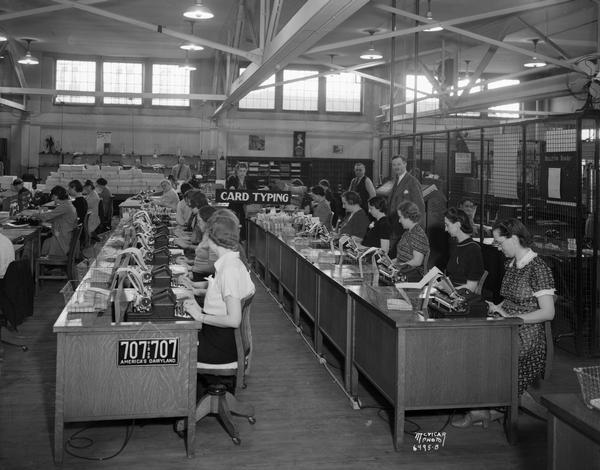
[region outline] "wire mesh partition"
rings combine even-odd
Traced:
[[[597,189],[600,147],[600,115],[590,113],[483,127],[382,138],[382,153],[402,153],[408,157],[408,168],[422,183],[427,206],[426,223],[431,246],[433,263],[444,268],[448,253],[448,236],[444,233],[443,216],[445,208],[463,203],[473,215],[476,228],[474,238],[481,240],[488,277],[485,284],[485,296],[498,302],[504,263],[503,255],[489,243],[492,236],[491,227],[495,221],[513,217],[521,220],[533,234],[533,248],[552,269],[557,290],[553,333],[558,346],[581,355],[600,355],[600,330],[598,280],[598,209],[599,195]],[[382,175],[390,175],[390,155],[378,162]]]

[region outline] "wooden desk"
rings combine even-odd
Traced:
[[[171,417],[187,417],[188,423],[195,423],[196,396],[197,324],[189,321],[157,323],[132,323],[110,324],[110,312],[100,317],[95,314],[69,314],[65,308],[54,325],[53,331],[57,334],[57,349],[54,454],[55,462],[62,463],[64,422],[112,420]],[[151,339],[175,338],[179,339],[178,363],[174,365],[136,365],[118,366],[117,359],[119,340],[134,339]],[[187,430],[187,457],[194,457],[195,425],[191,424]]]
[[[518,329],[521,319],[462,319],[422,321],[415,312],[388,311],[386,301],[387,297],[399,297],[393,290],[345,284],[344,280],[357,274],[356,266],[311,263],[295,248],[248,220],[248,249],[264,276],[276,279],[280,296],[286,293],[292,297],[294,323],[298,324],[301,311],[314,325],[314,342],[317,353],[321,353],[325,337],[343,357],[344,386],[350,395],[357,397],[359,373],[365,377],[391,402],[395,409],[393,426],[394,446],[398,449],[403,439],[405,410],[465,408],[507,406],[509,411],[505,430],[510,443],[516,442],[518,403],[517,391],[518,343]]]
[[[573,469],[579,469],[596,470],[600,469],[600,411],[587,408],[580,394],[551,394],[540,397],[542,404],[547,407],[550,414],[548,422],[548,461],[547,468],[552,470]]]
[[[489,320],[485,319],[439,319],[423,322],[414,311],[389,311],[385,299],[398,296],[383,289],[364,285],[351,288],[353,327],[353,352],[352,363],[357,372],[366,377],[394,406],[394,444],[397,450],[403,440],[405,410],[469,408],[480,408],[500,406],[509,407],[505,430],[510,443],[516,443],[518,411],[517,373],[518,367],[518,326],[522,323],[520,319]],[[352,394],[357,396],[358,374],[352,371]]]
[[[41,250],[40,231],[40,227],[17,228],[3,227],[2,232],[14,244],[20,244],[24,245],[22,256],[30,259],[31,272],[34,273],[35,265],[35,261],[40,255]]]

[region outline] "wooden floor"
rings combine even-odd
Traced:
[[[543,469],[546,463],[546,424],[521,413],[518,446],[509,446],[500,425],[494,422],[489,429],[473,428],[462,430],[447,426],[445,447],[437,452],[421,453],[413,451],[414,437],[407,434],[402,451],[394,452],[385,412],[372,407],[354,411],[345,396],[265,289],[256,280],[257,288],[252,313],[255,353],[247,389],[240,393],[240,398],[255,405],[257,422],[254,426],[239,418],[242,446],[235,446],[214,417],[207,417],[198,424],[195,460],[186,459],[184,444],[172,431],[172,424],[169,420],[136,421],[131,439],[121,454],[107,462],[88,461],[65,455],[63,467],[67,469],[214,469],[422,469]],[[53,468],[52,455],[56,340],[51,328],[62,307],[62,296],[57,293],[61,285],[57,282],[47,282],[36,300],[36,313],[19,330],[20,340],[30,346],[28,352],[5,346],[3,367],[0,378],[0,470]],[[93,446],[77,451],[82,455],[93,457],[109,456],[119,449],[124,439],[127,422],[94,423],[83,435],[93,440]],[[543,388],[544,392],[576,391],[578,386],[570,367],[588,362],[557,351],[553,378]],[[421,413],[408,416],[425,432],[441,430],[449,414]],[[363,405],[387,406],[365,392],[360,399]],[[84,426],[78,424],[66,426],[66,438]],[[3,331],[4,339],[15,339],[15,334]]]

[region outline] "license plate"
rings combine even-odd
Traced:
[[[117,366],[149,366],[178,365],[179,353],[179,338],[150,338],[148,339],[127,339],[118,341],[117,362]]]

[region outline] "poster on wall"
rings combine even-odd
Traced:
[[[344,149],[343,145],[333,145],[332,152],[333,150],[333,154],[343,154],[344,150]]]
[[[472,160],[472,154],[465,152],[455,152],[455,174],[471,174],[472,170],[471,166]]]
[[[264,151],[265,149],[265,136],[263,135],[249,135],[249,144],[248,148],[249,150],[260,151]]]
[[[96,148],[96,152],[99,154],[110,154],[111,139],[112,133],[105,131],[97,131]]]
[[[293,134],[293,157],[305,157],[306,139],[306,131],[295,131]]]

